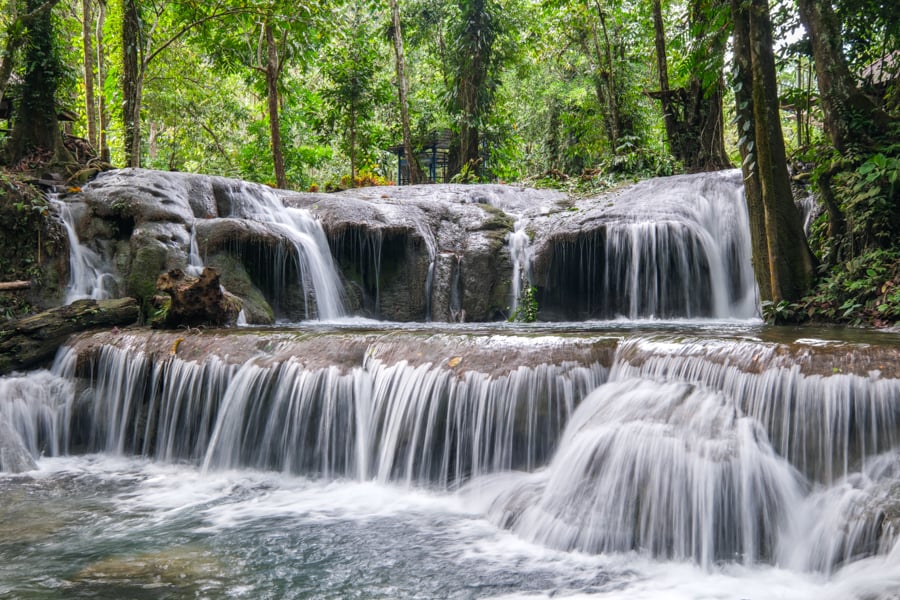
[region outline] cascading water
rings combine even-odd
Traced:
[[[74,214],[69,204],[59,199],[54,194],[49,198],[52,205],[56,207],[65,229],[67,236],[69,251],[69,282],[66,289],[65,303],[70,303],[76,300],[85,299],[101,300],[113,297],[116,292],[116,284],[113,268],[103,256],[95,249],[81,242],[76,231]]]
[[[307,209],[286,207],[274,192],[261,186],[252,186],[236,182],[223,189],[220,205],[230,207],[230,212],[218,216],[226,218],[242,218],[271,224],[291,242],[298,271],[303,289],[310,291],[315,303],[318,318],[322,320],[332,320],[346,315],[341,282],[334,265],[322,226]],[[274,289],[275,297],[285,294],[285,289]]]
[[[510,315],[516,315],[524,288],[530,284],[529,270],[531,259],[528,250],[530,241],[525,226],[525,221],[521,218],[516,221],[514,231],[509,234],[508,242],[513,269],[512,273]]]
[[[287,330],[113,331],[78,335],[50,369],[0,379],[0,597],[312,597],[432,598],[515,597],[677,598],[900,599],[900,391],[896,334],[866,333],[865,343],[821,341],[747,322],[723,325],[615,324],[402,326],[315,324]],[[440,282],[434,308],[443,320],[470,310],[480,268],[502,264],[502,276],[535,286],[546,317],[753,317],[756,301],[737,174],[729,173],[652,182],[616,196],[564,206],[508,188],[437,188],[453,198],[437,199],[429,187],[414,199],[381,202],[381,189],[335,199],[338,210],[353,203],[354,225],[328,229],[336,263],[360,255],[355,281],[377,314],[386,301],[416,297],[415,318],[431,317],[431,283]],[[243,251],[270,231],[285,241],[284,260],[296,262],[304,288],[320,305],[315,315],[342,314],[340,285],[311,274],[334,269],[319,222],[331,217],[316,208],[285,208],[276,192],[217,179],[214,193],[181,194],[174,227],[161,236],[181,264],[197,265],[210,247],[212,214],[237,223]],[[498,287],[493,302],[517,301],[516,288]],[[412,281],[389,282],[394,273],[417,273]],[[239,244],[221,235],[212,251]],[[408,216],[405,202],[429,209]],[[373,230],[359,224],[370,217],[380,224]],[[479,244],[459,243],[479,231]]]
[[[540,300],[543,313],[560,319],[728,318],[747,319],[758,315],[756,287],[751,265],[748,218],[739,173],[735,171],[699,176],[683,176],[647,181],[628,189],[615,198],[586,210],[584,216],[573,219],[573,226],[553,236],[551,257],[545,266]]]
[[[152,363],[142,354],[104,346],[96,358],[88,448],[98,451],[152,455],[168,461],[201,458],[206,469],[250,467],[333,478],[347,477],[452,487],[477,474],[512,468],[534,469],[543,462],[577,402],[605,378],[606,370],[599,366],[553,365],[517,369],[496,378],[469,371],[464,378],[428,363],[415,367],[403,362],[388,366],[373,358],[346,373],[334,367],[310,370],[293,360],[271,366],[250,362],[237,369],[214,359],[198,364],[175,359]]]

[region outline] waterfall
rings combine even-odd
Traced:
[[[787,507],[803,497],[799,479],[789,464],[774,453],[757,423],[737,412],[723,395],[684,383],[661,383],[628,379],[604,384],[587,398],[574,415],[548,468],[504,487],[489,509],[490,518],[522,536],[556,548],[597,553],[640,549],[655,555],[679,559],[692,558],[707,566],[718,560],[741,560],[750,564],[771,553]]]
[[[112,265],[96,250],[81,242],[78,236],[75,225],[75,217],[69,204],[59,199],[57,195],[53,194],[48,197],[52,205],[56,207],[65,229],[67,236],[69,251],[69,280],[66,290],[65,302],[69,303],[81,299],[93,299],[97,300],[106,299],[114,296],[116,292],[116,283]]]
[[[275,192],[265,187],[234,181],[231,186],[226,186],[221,190],[222,198],[217,199],[221,205],[230,207],[230,212],[218,216],[243,218],[270,224],[291,243],[302,288],[315,299],[316,315],[320,320],[332,320],[346,315],[342,285],[330,253],[328,242],[321,224],[307,209],[286,207]],[[285,289],[274,289],[274,296],[279,297],[285,293]],[[275,268],[285,270],[277,259]]]
[[[722,560],[777,562],[797,569],[829,572],[860,557],[892,552],[899,538],[886,516],[897,511],[896,489],[900,468],[896,453],[900,438],[900,380],[883,378],[879,374],[803,373],[797,354],[790,357],[795,364],[787,368],[773,346],[754,342],[636,337],[621,344],[607,383],[592,392],[575,412],[547,469],[527,474],[497,474],[473,482],[466,491],[481,504],[494,522],[536,542],[556,548],[594,552],[644,551],[656,556],[692,560],[708,568]]]
[[[545,462],[576,403],[606,378],[606,370],[600,365],[585,367],[572,364],[520,367],[498,377],[471,371],[460,377],[453,371],[426,363],[415,367],[403,361],[389,366],[372,357],[346,373],[335,367],[310,370],[294,359],[272,365],[250,362],[238,368],[213,358],[198,364],[174,358],[151,362],[144,354],[104,345],[94,357],[90,448],[96,451],[141,454],[167,460],[201,460],[208,470],[246,466],[333,478],[346,477],[452,487],[473,476],[508,469],[533,470]]]
[[[450,491],[477,513],[531,543],[560,550],[602,554],[637,552],[660,559],[695,562],[708,571],[723,563],[774,564],[789,569],[833,574],[865,557],[891,557],[898,551],[897,484],[900,479],[900,380],[864,366],[864,348],[808,342],[788,346],[754,339],[676,334],[632,335],[615,342],[615,355],[597,353],[602,338],[519,337],[513,342],[497,332],[473,342],[466,333],[397,341],[397,336],[315,334],[290,343],[273,339],[260,346],[250,338],[250,358],[210,356],[194,362],[180,356],[217,343],[212,336],[200,336],[162,354],[139,336],[116,334],[114,344],[85,343],[91,350],[77,360],[82,379],[75,380],[76,351],[63,350],[52,370],[0,379],[0,456],[6,469],[28,469],[27,459],[82,451],[144,456],[168,463],[190,462],[210,474],[245,468],[294,474],[327,481],[346,480]],[[873,365],[884,364],[893,354],[871,354]],[[222,355],[234,355],[239,347],[226,345]],[[156,348],[167,348],[172,338],[161,338]]]
[[[510,315],[516,315],[523,290],[530,284],[529,270],[530,264],[529,246],[530,240],[525,227],[526,221],[520,218],[515,222],[514,231],[508,234],[507,242],[509,247],[513,269],[511,285],[511,294]]]
[[[41,370],[28,374],[20,374],[0,378],[0,424],[4,429],[0,433],[1,445],[11,452],[13,448],[34,458],[44,455],[56,456],[69,451],[74,399],[73,375],[76,356],[70,349],[61,349],[51,370]],[[6,470],[6,463],[3,459],[0,470]]]
[[[540,300],[543,313],[570,320],[626,318],[751,318],[757,316],[757,297],[750,252],[749,223],[739,174],[735,172],[672,177],[646,181],[589,210],[573,223],[582,224],[582,229],[565,230],[550,242],[553,250]]]

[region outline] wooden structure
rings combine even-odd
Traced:
[[[422,171],[428,183],[449,183],[450,176],[448,168],[450,146],[452,135],[449,129],[431,131],[427,136],[413,141],[413,146],[418,149],[417,158]],[[397,185],[409,185],[409,170],[403,144],[389,147],[388,151],[397,156]]]

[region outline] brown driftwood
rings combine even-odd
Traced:
[[[133,297],[110,300],[80,300],[66,306],[53,309],[0,325],[0,375],[16,370],[32,368],[53,358],[59,346],[63,344],[70,335],[87,329],[129,325],[136,322],[139,316],[139,305]]]
[[[157,280],[157,294],[151,301],[158,310],[158,315],[151,320],[151,327],[158,328],[194,327],[208,325],[219,326],[235,322],[240,308],[223,290],[217,270],[210,267],[205,267],[199,277],[190,276],[179,269],[172,270],[159,276]]]
[[[32,285],[31,281],[19,280],[21,281],[0,282],[0,291],[16,291],[20,290],[29,289]]]

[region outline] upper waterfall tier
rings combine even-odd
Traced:
[[[110,272],[72,268],[72,278],[93,277],[92,281],[72,281],[71,289],[85,288],[102,278],[106,293],[144,297],[153,292],[156,275],[173,267],[189,271],[208,265],[219,269],[223,286],[242,300],[247,323],[264,323],[361,316],[394,321],[492,321],[512,317],[524,292],[537,301],[541,320],[717,318],[747,319],[757,316],[756,289],[751,268],[748,226],[739,172],[733,171],[656,179],[595,198],[571,198],[559,192],[500,185],[441,185],[355,189],[333,195],[289,192],[221,177],[127,169],[101,174],[80,192],[62,197],[77,256],[88,256]]]

